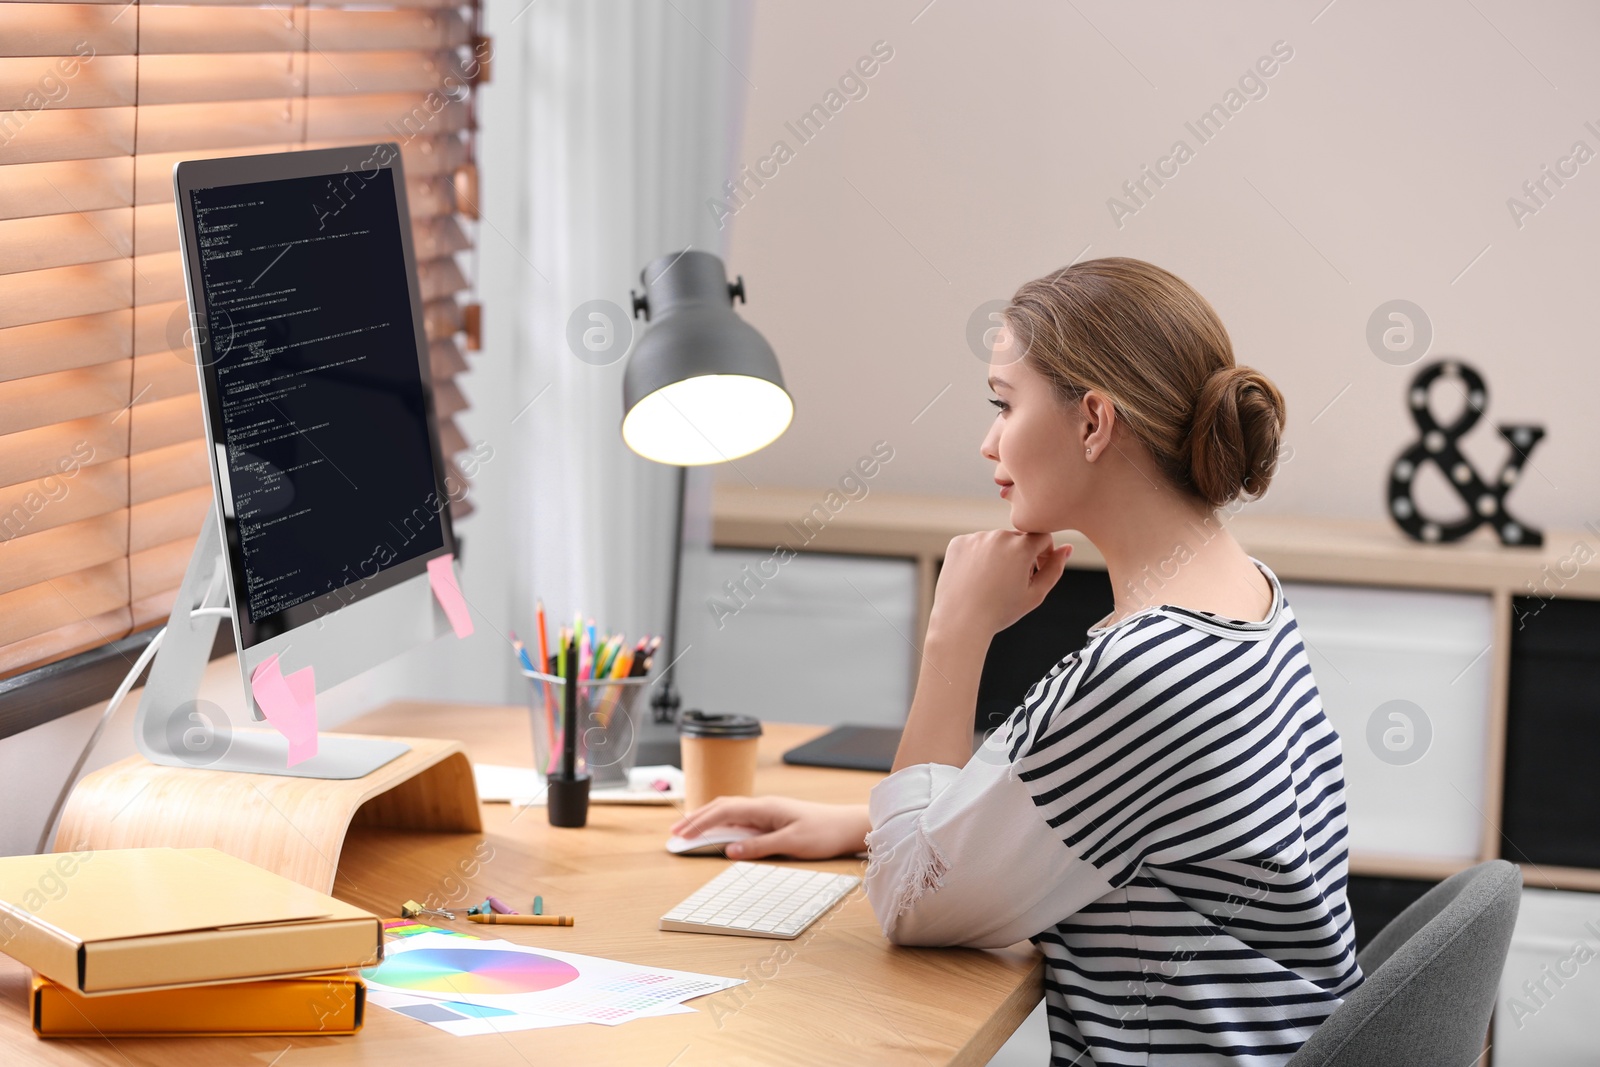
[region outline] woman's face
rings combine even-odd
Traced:
[[[1018,356],[1007,329],[998,330],[990,362],[988,383],[995,394],[996,417],[980,448],[982,455],[996,464],[994,476],[1002,497],[1010,503],[1012,525],[1021,532],[1051,532],[1078,527],[1073,518],[1081,512],[1089,466],[1085,459],[1084,416],[1059,400],[1047,379]]]

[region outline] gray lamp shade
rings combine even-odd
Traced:
[[[763,448],[783,433],[793,416],[793,402],[785,389],[776,356],[761,334],[732,311],[733,297],[743,298],[742,278],[730,287],[720,257],[693,250],[657,259],[640,272],[646,295],[634,297],[636,313],[643,312],[650,323],[631,355],[624,373],[624,414],[621,434],[629,447],[642,456],[666,464],[689,466],[733,460]]]

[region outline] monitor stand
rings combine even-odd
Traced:
[[[228,724],[209,721],[218,710],[198,702],[198,691],[225,609],[204,610],[209,591],[225,587],[219,523],[213,509],[204,521],[136,713],[135,738],[140,753],[152,763],[164,766],[342,780],[361,778],[406,753],[408,746],[395,740],[319,735],[317,755],[289,767],[287,739],[273,730],[233,730]]]
[[[213,847],[323,892],[333,892],[343,842],[351,826],[480,834],[483,823],[471,764],[459,741],[430,738],[395,738],[320,734],[318,755],[287,769],[287,741],[274,731],[217,729],[195,698],[222,612],[199,610],[221,564],[219,523],[209,514],[137,711],[135,729],[140,753],[86,775],[67,800],[54,841],[54,851],[150,847]]]
[[[384,739],[405,748],[404,754],[361,778],[329,779],[158,765],[137,754],[87,775],[74,789],[63,811],[53,847],[56,852],[156,847],[215,848],[325,893],[333,892],[342,848],[351,827],[481,834],[482,824],[472,767],[459,741],[424,738]],[[321,742],[369,742],[373,738],[322,736]]]

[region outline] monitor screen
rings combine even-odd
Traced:
[[[200,357],[241,641],[246,647],[305,623],[347,601],[421,572],[427,558],[453,546],[432,419],[425,344],[417,311],[403,188],[389,166],[367,172],[306,175],[188,189],[184,213],[199,277],[191,282],[207,336]]]

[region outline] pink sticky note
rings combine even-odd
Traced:
[[[467,604],[459,588],[453,567],[453,554],[447,554],[429,560],[427,565],[432,591],[445,612],[455,634],[459,638],[467,638],[474,630]]]
[[[270,724],[290,742],[286,766],[293,766],[317,754],[318,739],[313,668],[308,667],[284,676],[277,655],[273,655],[258,665],[252,673],[251,686],[255,700]]]

